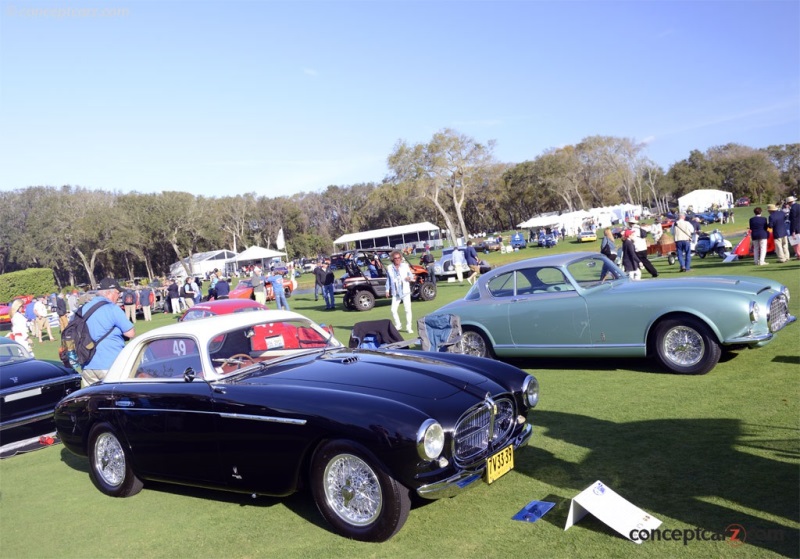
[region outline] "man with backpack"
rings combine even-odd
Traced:
[[[137,292],[133,288],[129,287],[124,290],[122,297],[122,301],[125,311],[125,315],[134,325],[136,320]]]
[[[81,375],[83,379],[82,386],[87,386],[93,383],[104,379],[110,367],[123,348],[126,339],[132,339],[135,335],[135,329],[133,323],[126,318],[125,314],[117,305],[120,295],[124,290],[115,279],[105,278],[100,283],[98,289],[98,296],[85,304],[81,310],[84,315],[97,305],[101,305],[85,320],[89,335],[96,345],[94,354],[88,362],[82,364]]]

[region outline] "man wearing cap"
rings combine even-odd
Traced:
[[[774,241],[776,257],[779,263],[787,262],[790,258],[787,231],[784,212],[775,204],[768,204],[768,210],[769,214],[768,219],[768,225],[772,230]]]
[[[110,367],[123,348],[126,339],[132,339],[135,335],[134,325],[126,317],[124,312],[117,304],[120,294],[124,290],[115,279],[105,278],[100,282],[97,296],[85,304],[83,310],[84,314],[96,305],[102,305],[86,321],[91,338],[97,342],[96,351],[92,359],[84,365],[81,372],[83,387],[104,379]]]
[[[789,196],[786,201],[790,204],[789,215],[789,235],[800,235],[800,204],[797,203],[795,196]],[[800,241],[794,245],[795,254],[798,259],[800,259]]]

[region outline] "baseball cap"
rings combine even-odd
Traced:
[[[110,290],[115,289],[120,292],[125,291],[116,280],[112,278],[105,278],[99,283],[98,290]]]

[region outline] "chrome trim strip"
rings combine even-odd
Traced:
[[[47,419],[52,418],[54,414],[54,409],[48,411],[35,413],[24,417],[4,422],[0,427],[0,431],[9,429],[25,425]]]
[[[246,414],[226,413],[220,413],[221,418],[250,420],[276,423],[298,425],[305,425],[308,420],[275,417],[269,416],[258,416]]]
[[[646,344],[635,343],[627,344],[615,344],[598,343],[594,344],[496,344],[494,348],[513,349],[527,348],[540,349],[587,349],[610,348],[641,348],[646,347]]]
[[[176,413],[218,415],[223,418],[248,420],[295,425],[305,425],[308,421],[304,419],[297,419],[268,416],[260,416],[247,414],[227,413],[222,412],[173,409],[145,408],[121,408],[128,412],[165,413]],[[99,410],[106,411],[120,411],[119,407],[100,407]]]

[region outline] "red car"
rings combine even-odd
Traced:
[[[179,321],[183,322],[220,315],[269,309],[265,305],[249,299],[220,299],[196,304],[185,312]]]
[[[738,199],[737,200],[735,204],[738,207],[742,207],[749,206],[750,204],[750,199],[747,197],[742,197]]]
[[[0,325],[6,325],[10,324],[10,304],[4,303],[0,303]]]
[[[251,279],[241,279],[233,290],[230,291],[229,296],[230,299],[254,299]],[[285,295],[287,299],[291,296],[293,289],[291,280],[284,278],[284,287]],[[266,300],[271,301],[275,299],[272,289],[272,285],[270,283],[266,283]]]

